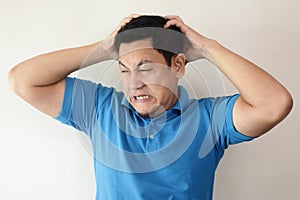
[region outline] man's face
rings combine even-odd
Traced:
[[[147,117],[154,117],[162,113],[172,107],[177,102],[178,90],[178,84],[177,71],[172,68],[174,67],[168,67],[163,55],[153,48],[151,39],[143,39],[145,40],[140,40],[127,44],[121,43],[119,51],[119,64],[124,93],[128,101],[140,115]]]

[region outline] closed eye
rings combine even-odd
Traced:
[[[137,70],[141,72],[148,72],[152,70],[153,70],[153,63],[151,61],[147,60],[142,60],[137,66],[135,69],[132,70]],[[120,61],[119,60],[120,72],[123,73],[127,73],[131,71],[127,66]]]
[[[152,69],[153,68],[145,69],[141,69],[140,67],[139,71],[144,72],[151,71]]]
[[[153,68],[153,63],[150,63],[152,62],[145,60],[147,61],[143,61],[145,62],[139,64],[138,69],[139,71],[143,72],[147,72],[152,70]]]

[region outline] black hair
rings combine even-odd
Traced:
[[[151,38],[153,47],[155,49],[163,55],[169,67],[171,64],[171,58],[175,55],[183,52],[184,48],[184,43],[187,43],[187,40],[181,32],[177,26],[170,26],[167,30],[164,26],[168,20],[163,17],[159,16],[144,15],[134,18],[119,30],[115,38],[114,46],[118,52],[120,47],[121,43],[130,43],[139,40]]]

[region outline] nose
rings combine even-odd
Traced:
[[[141,89],[145,84],[142,77],[141,77],[140,73],[136,72],[137,71],[133,71],[130,73],[130,77],[128,81],[129,81],[129,86],[130,90],[134,90]]]

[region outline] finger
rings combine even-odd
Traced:
[[[117,27],[110,35],[108,38],[112,38],[115,37],[119,30],[122,28],[134,18],[136,18],[142,15],[138,14],[130,14],[130,15],[122,19],[122,20]]]
[[[178,21],[177,19],[173,19],[168,21],[167,22],[164,26],[165,28],[169,28],[171,26],[176,26],[180,28],[184,25],[182,21]]]
[[[139,14],[132,14],[124,18],[121,22],[119,26],[119,28],[121,28],[131,21],[134,17],[135,18],[142,16]]]
[[[128,23],[129,22],[134,18],[140,17],[142,15],[138,14],[130,14],[130,15],[126,17],[121,21],[123,22],[127,22]]]
[[[129,22],[133,19],[133,18],[129,16],[127,17],[126,17],[121,21],[120,26],[124,25]]]
[[[142,15],[140,14],[130,14],[129,17],[134,18],[140,17]]]
[[[184,21],[178,16],[176,15],[167,15],[164,17],[168,20],[172,20],[175,19],[182,22]]]

